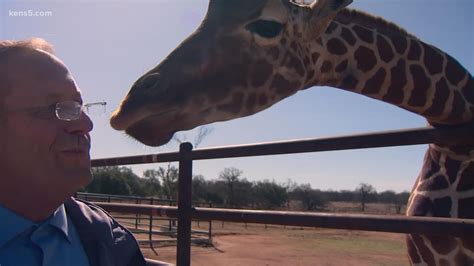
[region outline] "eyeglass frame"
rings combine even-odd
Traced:
[[[49,116],[53,113],[58,120],[65,121],[74,121],[79,119],[82,112],[88,113],[90,107],[99,105],[102,106],[106,106],[107,102],[103,101],[99,102],[88,103],[84,104],[78,101],[71,100],[69,101],[64,101],[55,103],[48,106],[31,107],[19,109],[7,110],[1,110],[0,112],[35,112],[33,115],[40,118],[49,119],[53,117],[40,117],[38,114],[41,113],[45,113]],[[71,113],[69,117],[62,115],[61,111],[57,111],[64,107],[63,104],[68,104],[71,103],[76,104],[72,107],[71,105],[67,108],[73,108],[75,113]],[[73,109],[69,109],[70,112]]]

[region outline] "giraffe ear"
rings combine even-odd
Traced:
[[[310,5],[311,12],[309,18],[307,22],[307,31],[305,35],[307,40],[310,41],[315,39],[319,37],[326,29],[332,20],[340,10],[351,4],[353,0],[317,0]]]

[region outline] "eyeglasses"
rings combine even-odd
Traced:
[[[88,114],[99,115],[105,113],[106,106],[106,102],[98,102],[83,104],[79,102],[75,101],[64,101],[53,104],[49,106],[37,107],[28,108],[15,110],[2,110],[5,112],[28,112],[35,116],[39,118],[46,119],[50,119],[54,117],[54,116],[58,119],[64,121],[72,121],[77,120],[80,118],[82,111]]]

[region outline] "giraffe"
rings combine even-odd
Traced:
[[[422,41],[392,23],[362,12],[345,8],[352,0],[320,0],[308,5],[285,0],[210,0],[208,12],[200,27],[157,66],[138,79],[111,118],[112,127],[125,132],[145,144],[155,146],[167,143],[176,131],[190,129],[200,125],[247,116],[261,111],[299,91],[318,85],[328,86],[353,92],[392,104],[425,117],[430,125],[449,127],[453,125],[472,124],[474,116],[474,86],[472,75],[453,58],[437,48]],[[457,217],[474,220],[474,146],[459,147],[431,144],[428,148],[421,171],[415,182],[408,204],[407,216]],[[408,256],[412,265],[474,265],[474,235],[461,238],[412,234],[407,236]]]

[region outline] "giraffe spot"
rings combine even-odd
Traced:
[[[449,56],[445,69],[446,77],[451,84],[456,86],[465,76],[466,74],[466,70],[454,59],[450,57]]]
[[[442,258],[440,259],[439,260],[439,266],[450,266],[450,264],[448,260]]]
[[[433,210],[432,212],[434,217],[451,217],[451,211],[452,201],[450,197],[443,197],[445,198],[435,199],[433,202]]]
[[[474,175],[474,163],[470,163],[468,167],[465,169],[464,170],[461,175],[460,180],[456,189],[458,190],[456,191],[466,191],[470,190],[474,188],[474,178],[472,178]]]
[[[468,81],[462,90],[464,96],[466,100],[470,102],[472,104],[474,104],[474,81],[471,75],[468,79]]]
[[[395,49],[398,54],[404,54],[407,48],[407,41],[406,37],[402,36],[394,36],[392,37],[391,38],[392,44],[394,45]]]
[[[343,28],[341,32],[341,36],[348,44],[352,46],[356,43],[356,39],[353,34],[349,29],[345,28]]]
[[[343,89],[350,90],[354,90],[356,87],[358,83],[358,80],[352,75],[347,75],[342,81],[340,87]]]
[[[451,251],[457,247],[457,242],[454,237],[435,235],[431,235],[429,236],[425,236],[431,243],[431,245],[439,255],[440,254],[446,255],[451,252]]]
[[[461,251],[459,251],[454,260],[455,261],[455,265],[474,265],[474,260],[471,258],[466,254]]]
[[[445,166],[448,177],[451,184],[455,182],[457,175],[460,169],[461,163],[460,161],[454,160],[448,157],[447,157],[445,162]]]
[[[367,81],[362,92],[364,94],[374,94],[378,92],[381,88],[386,76],[386,71],[384,68],[380,68],[373,77],[368,80]]]
[[[260,106],[266,106],[268,102],[268,97],[264,94],[260,94],[258,98],[259,107]]]
[[[462,246],[470,250],[474,250],[474,238],[470,237],[466,237],[468,238],[462,238]]]
[[[231,102],[224,104],[219,105],[218,104],[217,109],[224,112],[233,114],[237,114],[241,111],[243,103],[244,95],[243,93],[239,92],[233,95]]]
[[[436,85],[436,89],[432,104],[431,105],[424,113],[424,115],[429,116],[439,116],[443,113],[444,107],[449,96],[449,88],[447,83],[445,79],[441,78],[437,83]]]
[[[422,67],[418,65],[410,65],[410,72],[412,76],[414,85],[413,90],[411,96],[409,100],[409,105],[413,106],[420,107],[424,106],[427,100],[427,96],[428,90],[431,86],[431,82],[425,73]]]
[[[325,32],[325,34],[330,34],[336,30],[338,26],[335,22],[331,22],[329,26],[327,28]]]
[[[418,42],[417,40],[411,39],[410,44],[410,46],[407,58],[410,60],[419,60],[421,56],[421,47]]]
[[[257,102],[257,97],[256,93],[252,93],[247,97],[246,106],[247,110],[251,111],[255,108],[256,100]]]
[[[287,42],[287,39],[286,38],[282,38],[280,41],[280,44],[283,46],[285,46]]]
[[[303,76],[305,71],[304,72],[304,67],[300,59],[296,56],[290,53],[288,53],[289,60],[286,66],[291,69],[294,69],[299,76]]]
[[[357,68],[366,73],[367,72],[374,68],[377,62],[376,56],[372,50],[364,46],[360,46],[356,51],[354,55],[355,59],[357,63]]]
[[[412,216],[426,216],[432,211],[433,205],[432,201],[428,198],[421,195],[416,195],[412,202],[412,204],[410,210],[407,214],[407,215]]]
[[[432,178],[427,179],[424,181],[422,183],[418,188],[419,191],[434,191],[444,189],[449,187],[449,185],[444,176],[440,175],[437,176]]]
[[[307,83],[312,80],[315,74],[315,71],[314,70],[310,70],[307,74],[306,80],[305,83]]]
[[[270,55],[273,60],[277,60],[279,56],[279,54],[280,52],[278,47],[272,47],[272,48],[268,50],[268,54]]]
[[[278,74],[274,77],[271,87],[275,89],[276,93],[283,95],[290,95],[293,91],[291,87],[290,86],[290,82],[283,77],[282,75]]]
[[[416,246],[417,247],[422,258],[426,265],[435,265],[435,260],[433,255],[430,250],[426,245],[421,236],[417,235],[412,235],[414,241]]]
[[[316,43],[321,46],[323,45],[323,43],[321,38],[320,36],[317,40],[316,38]]]
[[[439,159],[439,157],[437,161],[433,156],[433,152],[427,152],[424,159],[423,167],[420,174],[421,180],[429,179],[431,177],[440,171],[440,166],[438,163]]]
[[[327,47],[328,51],[332,54],[338,55],[342,55],[346,53],[347,53],[347,49],[345,45],[341,40],[334,38],[333,38],[327,42]]]
[[[265,60],[260,60],[255,63],[253,70],[251,74],[251,83],[253,87],[259,87],[263,86],[273,72],[273,66]]]
[[[347,69],[348,64],[348,60],[345,60],[343,61],[336,66],[335,70],[337,73],[341,73]]]
[[[443,57],[436,49],[429,45],[422,43],[424,51],[424,64],[428,70],[428,72],[432,75],[439,73],[442,71],[443,63]]]
[[[407,246],[409,257],[411,261],[411,264],[414,264],[421,263],[421,259],[419,255],[418,254],[417,249],[415,243],[410,235],[407,235],[406,238]]]
[[[474,219],[474,208],[471,206],[474,206],[474,197],[472,197],[470,198],[460,199],[458,202],[458,217],[461,218],[470,219]]]
[[[406,74],[406,64],[404,59],[400,59],[395,67],[392,68],[390,72],[391,78],[387,94],[383,98],[384,100],[395,104],[399,104],[403,102],[404,93],[403,89],[407,83]]]
[[[463,118],[463,112],[464,114],[466,104],[464,99],[459,91],[454,91],[454,98],[451,113],[447,119],[453,122],[458,122],[456,121],[462,122]]]
[[[315,64],[320,56],[320,54],[316,52],[317,53],[313,53],[311,56],[311,57],[313,64]]]
[[[332,68],[332,63],[329,61],[324,61],[321,67],[321,71],[322,73],[326,73],[330,71]]]
[[[310,60],[308,56],[305,56],[304,61],[303,59],[303,63],[306,67],[307,66],[310,64]]]
[[[387,63],[391,61],[394,57],[394,53],[391,46],[390,45],[386,39],[381,35],[377,35],[377,40],[376,42],[378,50],[380,57],[383,61]]]
[[[296,53],[298,48],[298,47],[295,41],[292,41],[290,45],[290,49],[294,52]]]
[[[368,43],[373,43],[374,40],[373,33],[372,31],[364,27],[357,25],[355,25],[352,27],[357,36],[362,40]]]

